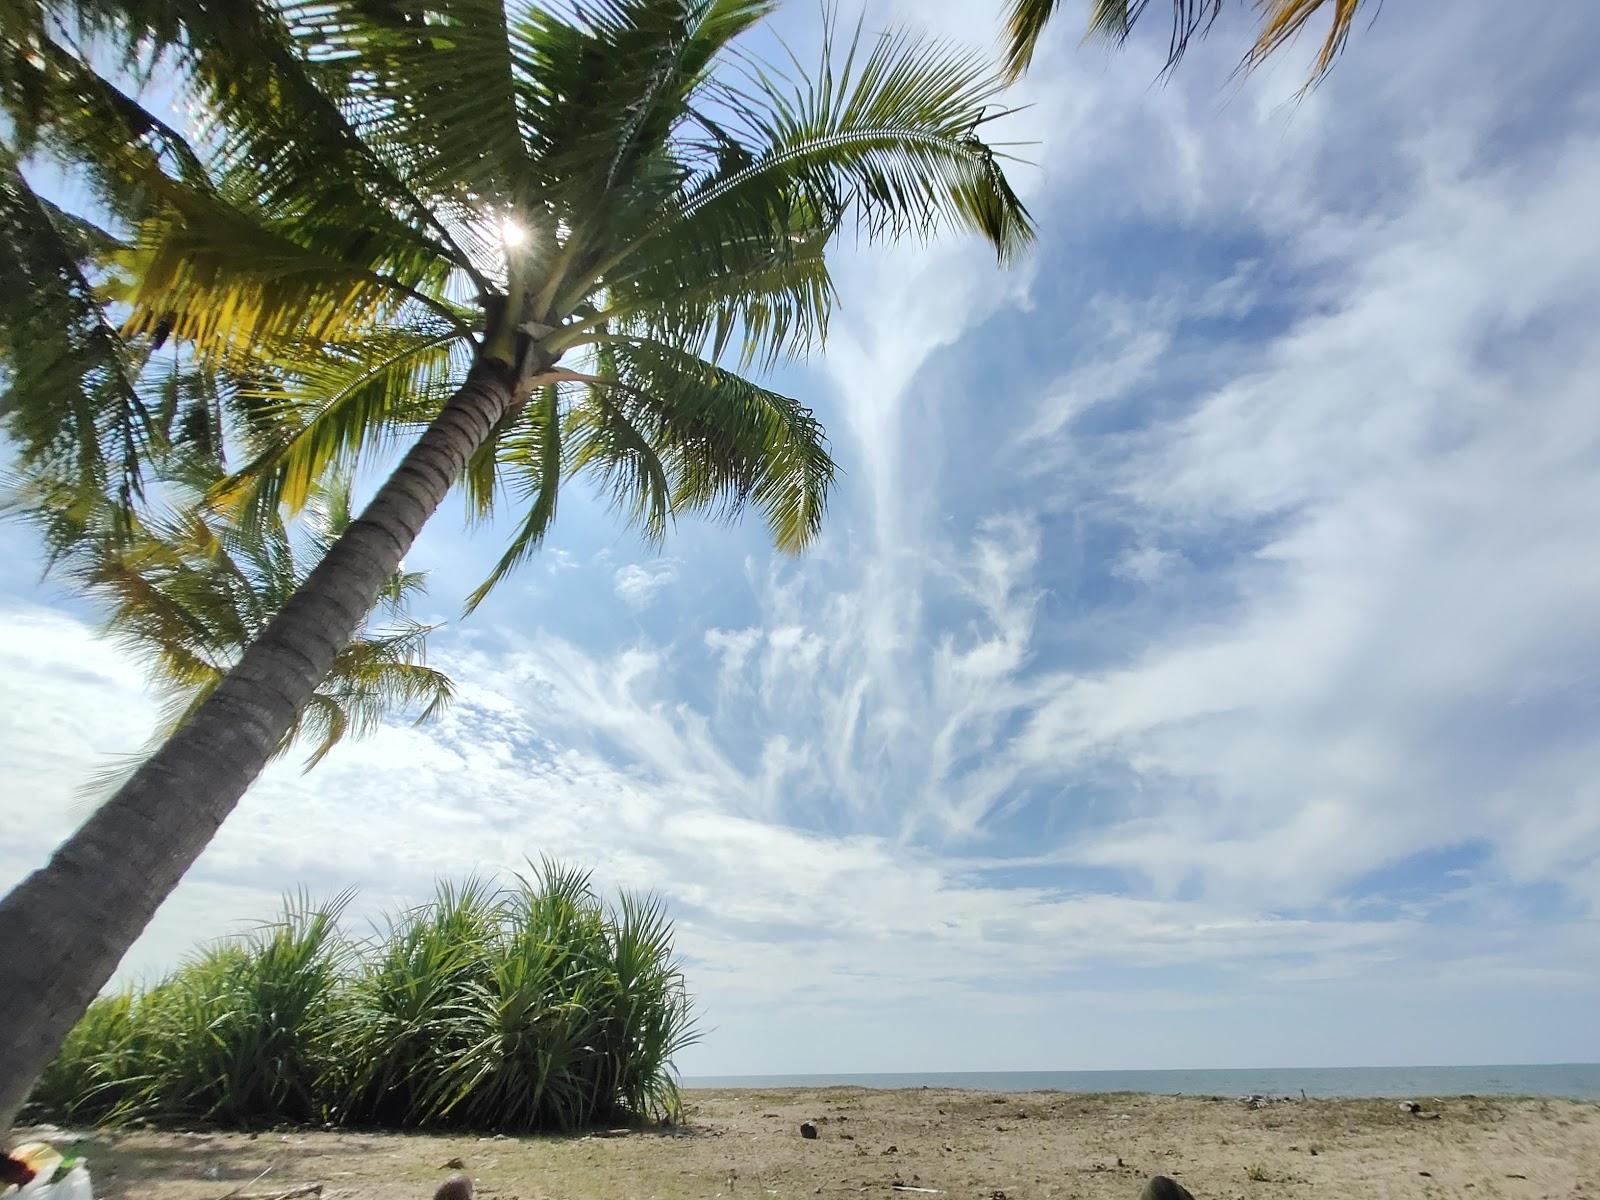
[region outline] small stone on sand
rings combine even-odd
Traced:
[[[1194,1200],[1193,1196],[1185,1187],[1168,1177],[1159,1175],[1149,1178],[1140,1193],[1140,1200]]]

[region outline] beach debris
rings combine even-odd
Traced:
[[[1432,1174],[1430,1171],[1420,1170],[1416,1173],[1421,1177],[1431,1178]]]
[[[280,1190],[247,1192],[241,1191],[230,1192],[219,1200],[302,1200],[307,1197],[321,1197],[324,1185],[320,1182],[297,1185]]]
[[[472,1200],[474,1193],[474,1187],[472,1179],[464,1173],[457,1173],[444,1180],[435,1191],[433,1200]]]
[[[818,1138],[818,1129],[816,1124],[809,1121],[800,1123],[799,1129],[802,1139],[813,1140]]]
[[[1249,1109],[1261,1109],[1274,1104],[1296,1103],[1296,1097],[1286,1095],[1282,1096],[1271,1096],[1260,1094],[1251,1094],[1240,1099]]]
[[[1140,1193],[1140,1200],[1194,1200],[1193,1196],[1183,1185],[1168,1177],[1161,1175],[1156,1175],[1147,1180]]]
[[[1398,1103],[1398,1107],[1402,1111],[1413,1114],[1417,1114],[1423,1111],[1421,1103],[1411,1100],[1405,1100]]]
[[[17,1146],[8,1154],[0,1154],[0,1187],[8,1191],[12,1184],[24,1189],[29,1198],[37,1197],[41,1200],[92,1200],[92,1186],[82,1159],[76,1156],[64,1156],[47,1143],[36,1141]]]
[[[879,1153],[883,1155],[898,1154],[898,1148],[896,1144],[891,1144]]]
[[[455,1156],[440,1164],[440,1169],[446,1169],[459,1171],[464,1170],[465,1166],[464,1160],[459,1156]]]
[[[36,1167],[22,1156],[23,1148],[19,1148],[17,1155],[6,1155],[0,1158],[0,1185],[15,1185],[19,1187],[32,1181],[37,1173]]]
[[[996,1189],[989,1193],[988,1200],[1009,1200],[1007,1194],[1004,1190]]]
[[[935,1189],[919,1186],[910,1185],[901,1183],[895,1183],[891,1185],[891,1190],[899,1192],[938,1195],[943,1193],[938,1189]]]

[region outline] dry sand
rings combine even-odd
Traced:
[[[206,1200],[244,1193],[265,1198],[303,1183],[321,1182],[326,1200],[428,1200],[457,1157],[491,1200],[791,1200],[932,1200],[928,1193],[894,1191],[896,1185],[930,1189],[952,1200],[1135,1200],[1145,1177],[1160,1172],[1181,1180],[1200,1200],[1297,1196],[1350,1200],[1425,1198],[1600,1200],[1600,1104],[1563,1101],[1460,1098],[1423,1102],[1437,1119],[1409,1116],[1392,1100],[1294,1102],[1252,1109],[1238,1100],[1125,1095],[997,1094],[940,1090],[879,1090],[691,1091],[681,1132],[521,1139],[298,1131],[260,1133],[101,1132],[84,1137],[98,1196]],[[816,1122],[818,1139],[802,1139],[800,1122]]]

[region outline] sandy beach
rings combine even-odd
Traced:
[[[1600,1200],[1600,1105],[1588,1102],[1420,1097],[1428,1116],[1409,1115],[1393,1100],[1296,1101],[1253,1108],[1235,1098],[832,1089],[689,1092],[685,1127],[672,1132],[615,1132],[579,1137],[513,1139],[472,1135],[412,1135],[283,1130],[254,1134],[140,1130],[84,1134],[98,1196],[201,1200],[246,1195],[266,1199],[300,1185],[319,1184],[328,1200],[426,1200],[457,1158],[476,1181],[479,1195],[500,1200],[756,1200],[822,1197],[914,1200],[935,1195],[961,1200],[1134,1200],[1146,1176],[1162,1172],[1181,1180],[1201,1200],[1307,1195],[1352,1200],[1456,1197]],[[801,1122],[815,1123],[817,1138],[801,1137]],[[52,1131],[58,1146],[72,1138]]]

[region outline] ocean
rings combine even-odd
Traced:
[[[955,1072],[868,1074],[820,1074],[683,1077],[682,1085],[689,1088],[811,1088],[829,1086],[854,1086],[878,1089],[932,1087],[1014,1092],[1045,1090],[1086,1093],[1135,1092],[1158,1094],[1239,1096],[1256,1095],[1322,1097],[1436,1097],[1466,1095],[1530,1095],[1600,1101],[1600,1064],[1540,1064],[1524,1065],[1108,1071]]]

